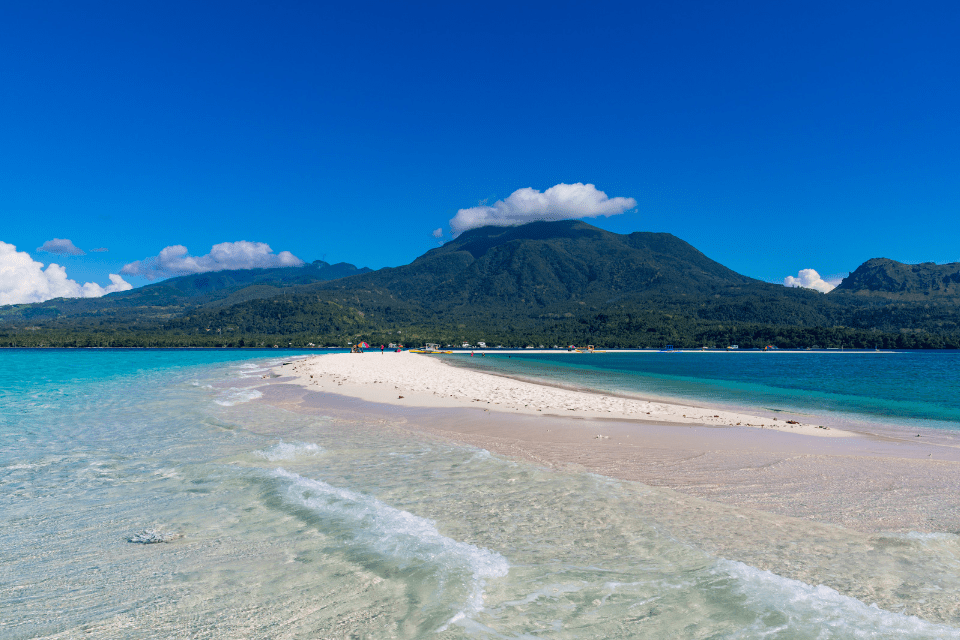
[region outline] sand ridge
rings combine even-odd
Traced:
[[[824,437],[846,437],[854,434],[843,430],[802,423],[789,424],[783,420],[714,409],[578,391],[538,384],[447,365],[439,357],[405,352],[370,352],[360,354],[328,354],[281,365],[275,373],[293,377],[295,383],[313,390],[334,393],[373,402],[405,406],[445,408],[474,407],[480,410],[546,416],[559,416],[594,419],[601,418],[669,423],[680,425],[737,426]]]

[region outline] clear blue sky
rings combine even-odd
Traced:
[[[447,225],[458,209],[496,201],[525,186],[543,190],[559,183],[592,183],[610,197],[635,197],[635,211],[589,222],[621,234],[637,230],[671,232],[741,274],[776,281],[810,267],[824,275],[848,272],[869,258],[883,256],[907,262],[960,260],[960,5],[952,2],[775,2],[501,3],[131,2],[3,2],[0,19],[0,239],[42,262],[65,264],[69,278],[103,284],[124,265],[178,244],[199,256],[221,241],[263,242],[306,260],[344,261],[375,268],[405,264],[437,243],[429,232]],[[87,255],[65,257],[35,251],[52,238],[69,239]]]

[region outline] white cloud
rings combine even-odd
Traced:
[[[96,253],[104,252],[108,252],[109,250],[108,248],[102,247],[98,247],[100,248],[95,248],[90,251],[94,252],[98,252]]]
[[[121,270],[121,274],[144,277],[152,279],[230,269],[244,269],[299,266],[305,263],[288,251],[283,251],[276,255],[267,243],[240,241],[215,244],[207,255],[200,256],[190,256],[186,247],[182,245],[167,246],[156,256],[127,264]]]
[[[592,184],[566,184],[560,183],[542,192],[532,188],[519,189],[503,200],[498,201],[491,206],[482,205],[466,209],[460,209],[450,223],[453,232],[457,235],[467,230],[489,225],[500,226],[513,226],[539,220],[560,220],[621,214],[637,206],[636,199],[622,197],[610,198]]]
[[[823,279],[817,271],[813,269],[801,269],[797,277],[789,276],[784,279],[784,285],[788,287],[802,287],[816,290],[822,293],[826,293],[832,290],[842,281],[842,277],[831,277],[827,279]]]
[[[109,278],[112,283],[105,288],[96,283],[91,282],[85,283],[82,287],[82,297],[100,297],[109,293],[129,290],[133,288],[131,284],[124,281],[120,275],[116,274],[109,274]]]
[[[128,290],[133,287],[116,274],[110,274],[111,284],[104,288],[96,283],[86,283],[81,285],[67,277],[66,268],[53,262],[44,269],[41,262],[34,261],[28,253],[17,251],[14,245],[0,241],[0,305],[40,302],[59,297],[99,297],[108,293]]]
[[[45,242],[42,246],[37,248],[37,251],[61,255],[85,255],[85,252],[74,245],[71,240],[55,238]]]
[[[432,236],[435,238],[440,239],[443,235],[443,229],[441,228],[437,228],[432,232]]]

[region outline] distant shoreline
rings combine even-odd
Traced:
[[[486,354],[551,354],[594,355],[608,353],[786,353],[794,354],[807,353],[901,353],[911,351],[957,351],[953,349],[859,349],[775,349],[767,350],[755,348],[735,349],[713,349],[679,348],[670,350],[656,349],[595,349],[592,353],[586,350],[550,349],[524,349],[520,348],[484,349],[444,348],[443,351],[453,354],[479,353]],[[142,346],[22,346],[0,345],[0,349],[39,350],[189,350],[269,352],[299,351],[314,352],[327,352],[348,351],[350,347],[216,347],[176,346],[164,347]],[[368,352],[380,351],[371,347]],[[386,351],[394,352],[394,348]]]
[[[656,349],[595,349],[594,351],[580,350],[575,351],[563,349],[466,349],[443,349],[454,354],[477,353],[494,355],[499,354],[558,354],[581,355],[598,355],[606,353],[706,353],[781,353],[790,354],[813,353],[854,353],[858,354],[875,353],[898,353],[904,350],[844,349],[776,349],[767,350],[759,349],[711,349],[679,348],[670,350]],[[931,351],[923,348],[922,351]]]

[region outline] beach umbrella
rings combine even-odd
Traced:
[[[361,348],[370,348],[370,345],[366,342],[361,342],[358,346]]]

